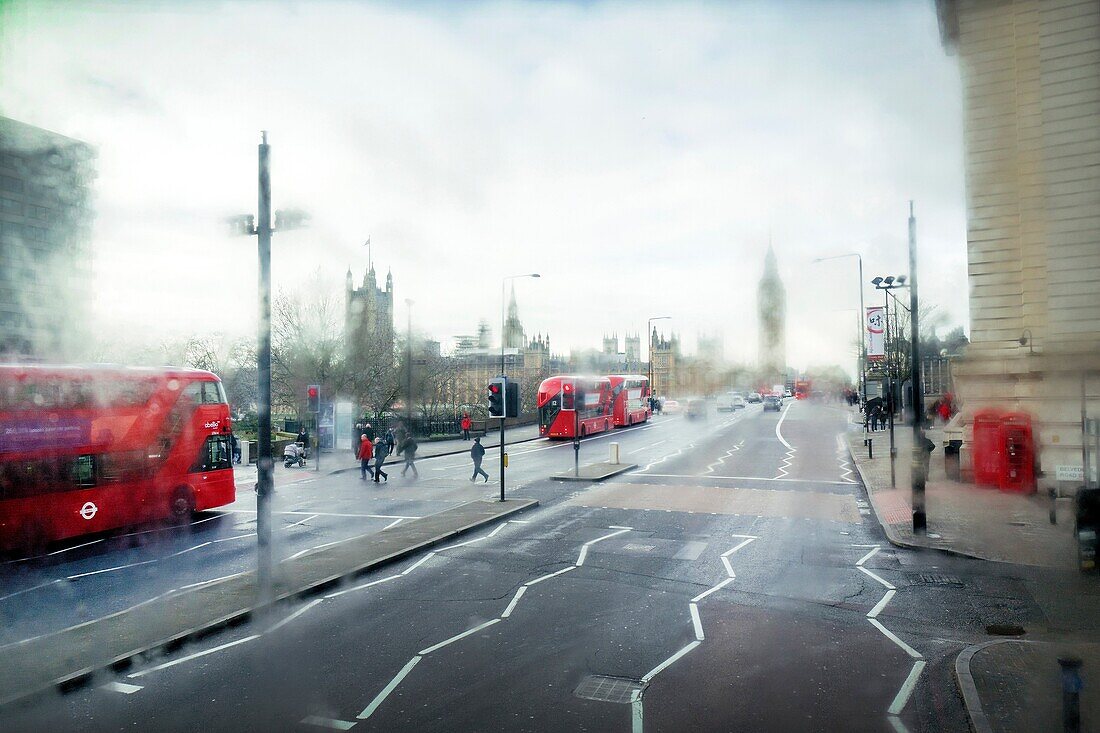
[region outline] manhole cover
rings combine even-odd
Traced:
[[[629,704],[634,693],[642,689],[643,684],[637,680],[598,675],[590,675],[584,678],[574,693],[577,697],[591,700],[625,704]]]
[[[952,586],[960,586],[964,584],[960,577],[954,576],[938,574],[919,574],[917,577],[917,583],[927,585]]]

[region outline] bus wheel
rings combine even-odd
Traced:
[[[180,486],[173,493],[169,505],[170,516],[173,521],[181,521],[189,519],[194,510],[195,504],[194,497],[191,489],[185,486]]]

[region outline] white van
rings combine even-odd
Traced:
[[[733,391],[718,395],[716,402],[717,411],[732,411],[743,408],[747,405],[743,397],[739,392]]]

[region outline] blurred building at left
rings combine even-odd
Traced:
[[[65,360],[79,358],[89,341],[88,330],[92,288],[89,245],[93,215],[91,186],[95,176],[95,150],[89,144],[8,118],[0,117],[0,360]]]

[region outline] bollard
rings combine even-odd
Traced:
[[[1080,658],[1070,657],[1061,657],[1057,660],[1061,668],[1062,689],[1063,727],[1064,733],[1080,733],[1080,694],[1082,683],[1079,671],[1082,664]]]
[[[610,450],[609,463],[613,465],[619,464],[619,458],[620,454],[619,447],[619,443],[613,441],[610,445]]]
[[[868,449],[868,459],[873,459],[873,439],[868,437],[864,441],[865,445]]]

